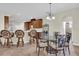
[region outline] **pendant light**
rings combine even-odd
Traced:
[[[49,12],[47,17],[45,18],[49,20],[54,20],[55,18],[55,17],[52,13],[52,3],[49,3]]]

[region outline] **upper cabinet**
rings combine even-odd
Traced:
[[[9,16],[4,16],[4,28],[5,30],[9,29]]]
[[[31,21],[27,22],[24,23],[24,26],[25,30],[29,30],[31,27],[32,25],[34,29],[35,28],[42,28],[42,19],[31,19]]]
[[[42,28],[42,19],[37,19],[39,20],[33,21],[33,27],[36,28]]]
[[[31,26],[31,22],[24,22],[24,28],[25,30],[29,30]]]

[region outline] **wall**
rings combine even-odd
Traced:
[[[4,27],[3,25],[4,25],[3,19],[3,15],[0,15],[0,31],[5,28]]]
[[[63,11],[59,13],[55,14],[56,19],[54,20],[50,20],[52,21],[46,20],[44,17],[43,24],[44,24],[48,23],[49,25],[49,32],[51,37],[53,34],[53,32],[58,31],[59,32],[63,32],[63,27],[62,22],[64,21],[68,21],[66,22],[71,21],[73,21],[72,34],[72,41],[74,45],[78,45],[79,47],[79,35],[78,37],[79,33],[79,26],[78,28],[79,22],[79,13],[78,15],[79,11],[79,8],[74,8],[76,9],[66,10],[68,11]],[[22,27],[23,23],[24,22],[16,22],[15,24],[14,22],[15,28],[13,29],[23,29],[23,25]],[[0,17],[0,29],[1,31],[4,27],[2,26],[4,25],[3,20],[3,16],[7,14],[1,14]],[[24,41],[25,43],[29,41],[29,38],[27,32],[29,31],[25,31],[26,35],[25,33]],[[14,43],[18,42],[15,40],[18,40],[14,38],[13,41]],[[73,17],[71,19],[67,18],[69,17]],[[39,31],[43,30],[41,29],[42,30],[37,30]],[[15,18],[10,18],[13,19]],[[17,20],[16,18],[15,20]]]
[[[63,11],[59,13],[55,14],[56,19],[54,20],[52,20],[48,22],[50,26],[49,32],[52,33],[56,31],[62,32],[63,34],[63,27],[62,22],[64,21],[69,22],[67,21],[72,21],[73,25],[72,23],[72,39],[73,45],[78,45],[79,47],[79,26],[78,28],[79,22],[79,8],[74,8],[76,9],[66,10],[68,11]],[[45,22],[47,22],[46,20]]]

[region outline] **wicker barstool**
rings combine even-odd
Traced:
[[[2,30],[1,33],[2,37],[5,39],[3,47],[8,47],[9,49],[10,45],[10,41],[11,33],[7,30]]]
[[[18,38],[17,47],[21,46],[22,48],[24,46],[24,42],[23,39],[24,35],[24,31],[22,30],[16,30],[15,33],[16,37]]]
[[[31,30],[29,34],[30,36],[30,44],[34,43],[36,39],[37,36],[38,38],[37,31],[35,30]]]

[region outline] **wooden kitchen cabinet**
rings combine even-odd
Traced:
[[[9,29],[9,16],[4,16],[4,29],[7,30]]]
[[[27,26],[28,28],[28,23],[26,22],[24,22],[24,30],[28,30],[28,29]]]
[[[24,23],[24,26],[25,30],[29,30],[31,27],[32,24],[34,28],[42,28],[42,19],[31,19],[31,21],[27,22]]]
[[[39,23],[38,28],[42,28],[42,23],[43,25],[42,19],[38,19],[38,25]]]
[[[39,20],[33,21],[33,24],[34,28],[42,28],[42,20],[38,19]]]
[[[25,30],[29,30],[31,26],[31,22],[24,22],[24,28]]]

